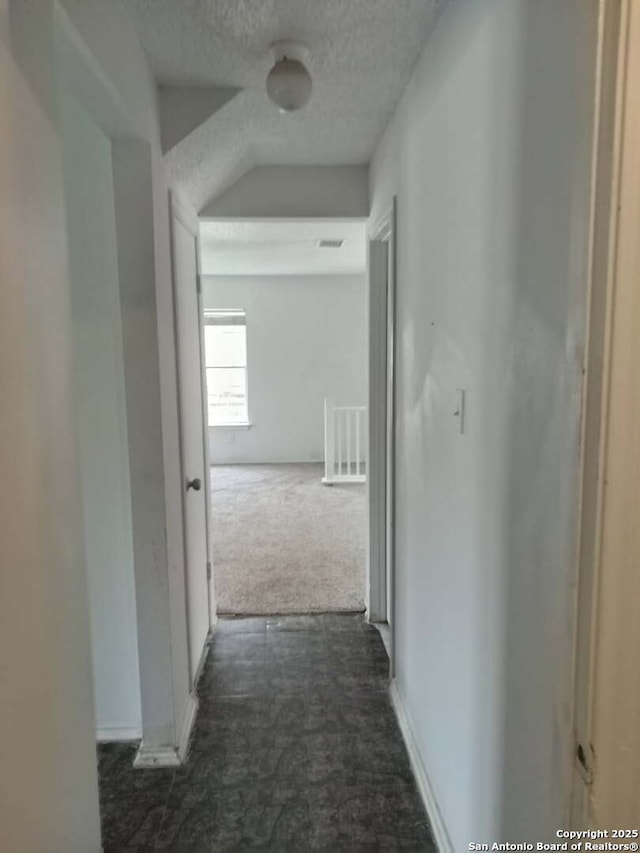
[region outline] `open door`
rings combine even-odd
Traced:
[[[171,238],[180,419],[182,497],[185,543],[185,561],[190,674],[192,682],[197,676],[205,644],[212,622],[212,602],[209,525],[210,483],[203,364],[203,339],[199,268],[199,236],[197,214],[171,194]]]

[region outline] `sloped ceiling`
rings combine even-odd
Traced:
[[[366,164],[409,79],[412,70],[431,29],[442,0],[116,0],[122,3],[134,22],[159,85],[234,88],[240,91],[165,154],[171,179],[198,211],[255,165],[343,165]],[[310,104],[298,113],[281,115],[267,99],[264,82],[272,63],[269,45],[283,39],[299,42],[310,50],[309,69],[315,86]]]

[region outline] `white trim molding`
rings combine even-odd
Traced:
[[[141,724],[134,726],[99,726],[96,730],[96,740],[100,743],[116,742],[135,741],[139,741],[142,736]]]
[[[178,742],[177,753],[181,763],[185,763],[188,753],[190,740],[198,708],[198,699],[195,692],[191,692],[184,712],[180,729]]]
[[[204,644],[194,678],[192,690],[195,692],[191,695],[197,695],[197,685],[203,671],[209,651],[213,634],[215,624],[217,623],[217,615],[214,615],[214,621],[210,629]]]
[[[177,746],[169,745],[158,745],[141,743],[134,759],[133,766],[138,769],[176,767],[185,763],[187,758],[191,734],[198,709],[198,700],[195,693],[191,693],[187,701],[180,728],[180,732]]]
[[[397,200],[395,195],[388,210],[368,231],[369,411],[368,488],[367,616],[370,622],[389,623],[389,653],[391,678],[395,671],[394,555],[395,515],[395,325],[397,230]]]
[[[435,794],[421,756],[407,710],[395,679],[390,682],[390,696],[396,716],[408,753],[420,794],[423,800],[429,821],[432,834],[439,853],[454,853],[454,848],[441,812],[436,799]]]

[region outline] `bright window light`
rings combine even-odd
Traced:
[[[208,401],[208,421],[210,426],[228,426],[248,424],[247,368],[246,315],[243,310],[206,310],[204,318],[205,352],[205,363]]]

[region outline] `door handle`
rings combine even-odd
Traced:
[[[192,480],[187,480],[186,490],[189,491],[191,488],[195,491],[200,491],[202,484],[200,478],[196,478]]]

